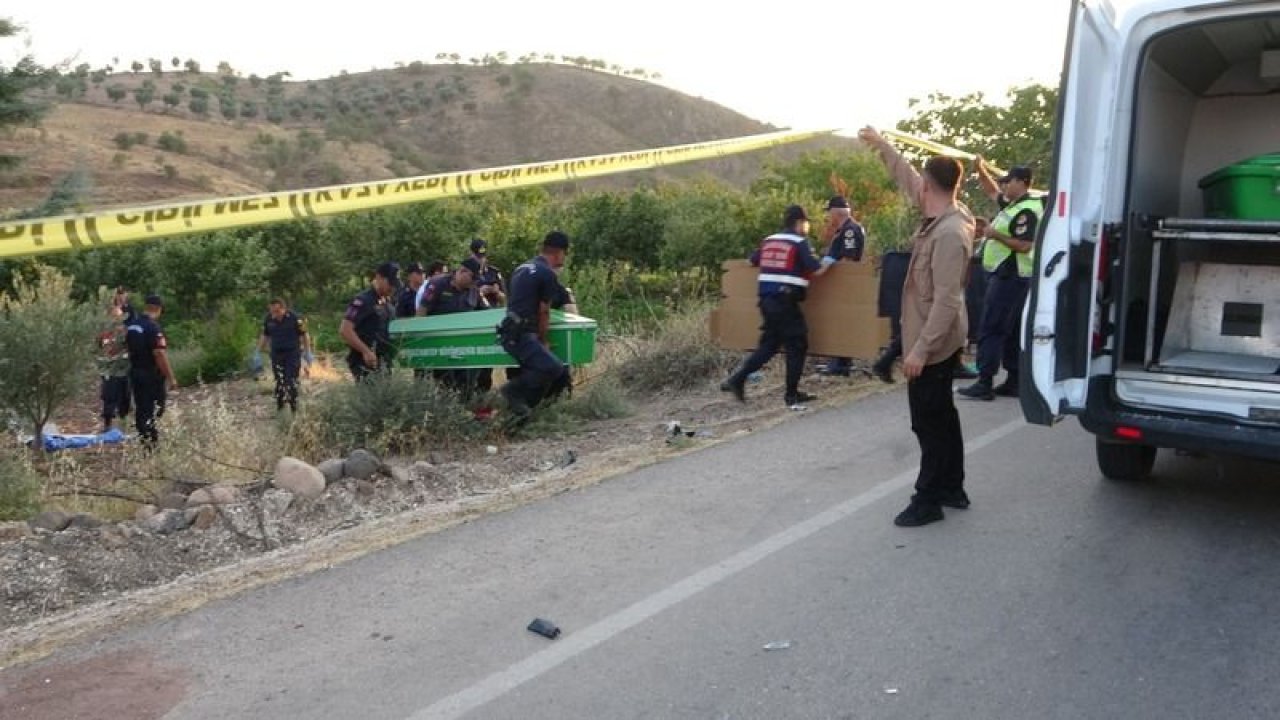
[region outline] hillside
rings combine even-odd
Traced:
[[[350,74],[312,82],[290,82],[284,73],[265,78],[196,72],[128,73],[67,75],[47,99],[55,105],[38,129],[24,129],[0,140],[0,147],[27,158],[17,171],[0,175],[0,214],[38,205],[58,180],[79,169],[88,177],[83,209],[351,182],[615,152],[752,134],[776,129],[715,104],[640,79],[551,63],[481,66],[413,63],[406,67]],[[711,175],[735,184],[748,183],[771,153],[758,153],[594,181],[597,185],[624,187],[659,178]],[[849,146],[829,138],[774,151],[788,157],[821,147]]]

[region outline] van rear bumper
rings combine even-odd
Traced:
[[[1138,444],[1216,454],[1225,453],[1280,462],[1280,428],[1242,424],[1221,418],[1166,411],[1158,411],[1125,406],[1115,399],[1113,378],[1094,377],[1090,383],[1089,395],[1085,411],[1079,419],[1086,430],[1102,438],[1122,442],[1127,441],[1115,435],[1118,427],[1140,430],[1142,437]]]

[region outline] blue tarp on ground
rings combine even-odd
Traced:
[[[125,441],[127,437],[123,431],[113,428],[107,432],[99,434],[46,434],[44,438],[45,450],[50,452],[68,449],[79,449],[104,444],[113,444]]]

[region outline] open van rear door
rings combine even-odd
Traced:
[[[1050,425],[1064,414],[1084,411],[1092,352],[1092,335],[1099,322],[1097,267],[1104,223],[1103,201],[1114,134],[1121,42],[1110,6],[1103,2],[1074,2],[1059,102],[1055,158],[1055,175],[1036,251],[1036,274],[1032,279],[1022,338],[1021,375],[1023,379],[1022,406],[1028,422]]]

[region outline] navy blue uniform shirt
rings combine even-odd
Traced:
[[[262,334],[270,339],[270,352],[287,352],[299,350],[301,346],[301,342],[306,333],[305,321],[291,311],[286,311],[280,320],[276,320],[269,312],[264,319]]]
[[[369,288],[357,295],[348,306],[343,318],[352,322],[357,335],[363,343],[381,353],[390,350],[389,325],[394,311],[388,299],[379,297],[375,290]]]
[[[427,316],[470,311],[477,309],[479,302],[479,293],[475,287],[464,290],[458,290],[453,284],[454,272],[437,278],[427,283],[423,295],[421,306]]]
[[[541,302],[546,302],[549,306],[563,296],[563,289],[554,271],[545,257],[539,255],[516,268],[511,277],[508,309],[527,322],[537,318]]]
[[[398,318],[410,318],[415,316],[417,308],[416,303],[417,291],[407,285],[400,290],[395,310],[395,316]]]
[[[861,260],[865,245],[865,234],[862,226],[851,218],[847,218],[837,230],[833,236],[825,256],[835,261],[846,259],[857,262]]]
[[[157,370],[158,366],[153,351],[167,349],[167,343],[162,328],[149,316],[144,313],[140,313],[135,315],[126,327],[126,340],[131,368],[139,370]]]

